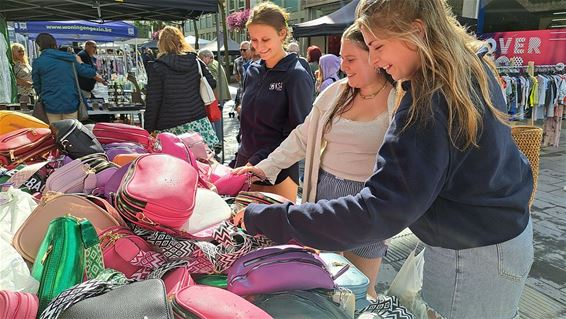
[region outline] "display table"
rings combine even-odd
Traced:
[[[131,116],[131,120],[130,123],[133,123],[133,117],[137,115],[142,128],[143,126],[144,128],[144,115],[145,109],[129,110],[108,110],[104,109],[106,110],[89,110],[88,113],[90,115],[127,115]]]

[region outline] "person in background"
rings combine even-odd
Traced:
[[[213,127],[208,119],[204,103],[200,94],[200,85],[201,77],[197,63],[199,63],[203,74],[212,88],[216,88],[216,82],[204,63],[199,60],[195,51],[187,42],[179,29],[168,25],[159,33],[158,47],[159,51],[157,61],[149,63],[145,120],[145,129],[151,132],[168,132],[178,135],[191,131],[198,132],[210,148],[219,142]]]
[[[315,102],[312,110],[303,123],[295,128],[285,140],[270,155],[255,166],[250,166],[237,169],[234,173],[252,172],[263,179],[274,181],[278,173],[300,159],[305,159],[305,172],[309,172],[304,183],[302,202],[315,202],[322,199],[332,199],[355,194],[363,188],[364,182],[372,174],[374,160],[390,122],[396,95],[390,78],[379,69],[373,67],[368,63],[369,50],[358,27],[354,25],[343,31],[341,50],[342,61],[341,68],[348,75],[347,79],[331,84],[328,88]],[[383,240],[367,246],[344,252],[345,256],[370,279],[367,293],[376,299],[375,286],[382,259],[388,248]]]
[[[307,70],[311,76],[313,80],[313,82],[316,82],[316,79],[311,69],[308,61],[300,55],[300,48],[298,43],[296,42],[292,42],[290,43],[289,43],[287,48],[287,52],[297,54],[298,58],[299,56],[299,61],[305,70]]]
[[[287,40],[289,35],[288,24],[288,14],[285,10],[270,2],[264,2],[253,8],[247,23],[247,27],[253,46],[261,57],[261,61],[250,65],[246,73],[242,98],[241,123],[241,142],[236,159],[236,167],[247,165],[255,165],[268,156],[298,125],[302,123],[312,107],[312,94],[314,86],[309,73],[302,67],[296,54],[288,54],[284,49],[284,44]],[[253,190],[275,193],[295,201],[299,182],[299,173],[298,164],[294,163],[280,172],[273,183],[267,182],[260,185],[253,185]]]
[[[45,33],[40,33],[36,39],[36,44],[39,48],[41,55],[33,61],[32,72],[33,88],[43,103],[49,122],[52,122],[65,119],[77,119],[77,113],[80,100],[75,75],[73,69],[73,64],[76,69],[78,76],[89,78],[95,78],[97,74],[93,67],[83,63],[81,59],[76,55],[58,50],[56,40],[51,34]]]
[[[24,46],[18,43],[15,43],[11,45],[12,59],[14,64],[13,68],[16,80],[17,87],[18,101],[22,106],[33,105],[34,101],[33,93],[32,76],[32,69],[29,63],[27,55]]]
[[[97,51],[97,46],[96,42],[90,40],[85,42],[84,49],[77,54],[80,58],[82,62],[86,64],[91,66],[96,72],[96,59],[95,55]],[[93,97],[92,92],[97,82],[107,85],[107,82],[98,74],[93,78],[87,78],[79,76],[79,85],[82,91],[85,98],[89,98]]]
[[[506,107],[493,64],[477,51],[486,44],[465,31],[456,18],[446,0],[361,0],[357,8],[356,21],[370,50],[369,59],[372,66],[384,69],[398,84],[398,89],[405,92],[397,101],[394,116],[379,152],[374,173],[365,183],[364,187],[357,195],[299,205],[250,205],[245,209],[244,226],[250,235],[263,234],[278,243],[286,243],[292,239],[312,248],[340,251],[353,249],[393,236],[407,227],[425,244],[423,278],[421,296],[429,308],[429,318],[519,318],[518,306],[533,259],[533,230],[528,203],[533,190],[533,174],[527,159],[514,143],[507,120]]]
[[[223,67],[218,61],[214,59],[213,53],[210,50],[204,49],[199,51],[199,57],[208,67],[210,72],[216,81],[216,87],[214,90],[215,96],[218,101],[218,103],[221,113],[225,102],[231,99],[227,77]],[[215,129],[216,134],[218,138],[222,142],[224,135],[222,131],[223,126],[222,123],[223,119],[212,123]],[[215,148],[215,152],[219,153],[221,149],[221,144],[218,144],[214,146]]]
[[[250,43],[249,41],[242,41],[240,44],[240,56],[234,60],[234,66],[233,73],[235,76],[236,81],[238,81],[239,85],[235,100],[235,105],[234,109],[238,114],[240,112],[240,108],[241,102],[242,91],[246,69],[245,65],[247,66],[251,58]]]
[[[149,61],[150,62],[156,61],[155,60],[155,56],[152,49],[148,47],[146,47],[141,56],[142,58],[142,62],[147,73]]]
[[[332,54],[326,54],[321,57],[319,61],[319,70],[317,80],[317,92],[320,93],[326,89],[330,85],[335,82],[339,80],[338,72],[340,71],[340,58]]]
[[[309,64],[311,71],[315,78],[317,78],[317,72],[319,68],[319,60],[322,55],[321,49],[317,46],[314,46],[314,45],[307,48],[307,54],[306,58]]]

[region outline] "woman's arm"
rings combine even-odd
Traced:
[[[447,131],[445,118],[435,121],[434,125],[421,126],[416,125],[403,129],[408,117],[408,108],[399,109],[386,135],[384,143],[379,152],[377,169],[366,183],[365,188],[356,195],[328,201],[322,200],[315,204],[294,205],[290,204],[272,205],[249,205],[245,212],[245,226],[250,234],[263,234],[279,243],[285,243],[294,238],[305,245],[321,249],[339,251],[349,250],[368,243],[389,238],[396,234],[419,219],[428,209],[436,199],[442,188],[448,171],[450,142]],[[443,116],[439,113],[434,115]]]
[[[157,70],[155,70],[155,66],[154,64],[159,62],[150,62],[148,65],[148,77],[146,103],[146,107],[144,115],[145,129],[150,133],[156,130],[157,122],[163,98],[163,80]]]

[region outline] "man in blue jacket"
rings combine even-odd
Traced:
[[[49,33],[40,33],[36,39],[41,55],[33,62],[32,71],[33,86],[44,106],[49,122],[65,119],[76,119],[79,103],[79,90],[73,67],[74,66],[78,75],[82,77],[92,78],[96,78],[96,72],[93,67],[83,63],[79,57],[73,54],[57,50],[56,40]]]

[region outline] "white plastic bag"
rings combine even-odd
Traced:
[[[11,187],[5,192],[0,192],[0,238],[3,238],[6,242],[10,243],[13,237],[19,228],[29,216],[35,208],[37,204],[31,195],[13,187]]]
[[[24,260],[12,246],[2,238],[0,238],[0,250],[2,253],[2,258],[0,258],[0,291],[4,290],[20,292],[37,293],[39,286],[39,282],[32,277],[28,268]]]
[[[398,298],[401,305],[405,306],[414,316],[416,318],[423,319],[428,318],[426,306],[419,294],[422,287],[423,280],[424,258],[424,248],[419,254],[415,256],[416,248],[409,255],[394,279],[391,284],[389,289],[386,294],[390,296],[394,296]]]

